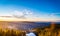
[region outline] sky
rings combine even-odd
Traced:
[[[0,0],[0,21],[60,21],[60,0]]]

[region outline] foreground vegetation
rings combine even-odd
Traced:
[[[0,36],[27,36],[24,34],[27,34],[23,31],[19,30],[10,29],[12,30],[8,29],[3,29],[5,30],[0,29]]]
[[[51,23],[51,25],[47,27],[41,28],[39,26],[38,28],[35,28],[30,31],[28,30],[16,30],[16,29],[8,29],[8,28],[5,29],[4,28],[1,28],[1,25],[0,25],[0,36],[26,36],[26,33],[32,32],[35,33],[36,36],[60,36],[60,24],[56,26],[56,24],[53,23]],[[1,22],[0,22],[1,23]],[[2,23],[3,23],[3,22]],[[2,24],[3,25],[3,24]],[[52,25],[53,24],[53,25]]]
[[[36,36],[60,36],[60,29],[55,29],[51,30],[50,28],[36,28],[32,30],[35,30],[31,32],[35,33]],[[26,36],[26,33],[30,31],[28,31],[17,30],[11,29],[3,29],[5,30],[1,29],[0,30],[0,36]]]

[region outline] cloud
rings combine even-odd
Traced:
[[[13,16],[10,14],[5,13],[7,14],[2,13],[4,14],[0,14],[0,17],[9,18]]]
[[[4,14],[0,14],[0,17],[7,18],[17,18],[22,19],[31,18],[33,15],[32,11],[27,9],[23,9],[22,11],[14,10],[13,12]]]
[[[60,16],[60,13],[52,13],[51,16],[58,17]]]
[[[53,16],[54,15],[60,15],[60,13],[52,13],[51,15]]]
[[[31,14],[33,14],[31,10],[23,9],[25,10],[19,11],[15,10],[13,14],[12,15],[17,18],[27,18],[31,16],[33,15]]]
[[[29,9],[23,9],[23,10],[14,10],[13,12],[10,13],[6,13],[4,14],[3,13],[2,14],[0,13],[0,19],[5,19],[6,20],[6,19],[10,19],[15,21],[15,20],[24,20],[24,21],[49,21],[49,20],[53,20],[54,21],[54,20],[59,20],[60,19],[59,16],[60,16],[60,13],[38,13],[38,11],[37,11],[34,13],[32,10],[29,10]],[[37,13],[36,13],[37,12]],[[1,17],[2,17],[2,18]],[[4,17],[4,18],[3,18]]]

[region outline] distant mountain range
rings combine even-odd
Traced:
[[[16,22],[15,20],[15,22],[5,21],[0,21],[0,26],[1,28],[5,28],[16,29],[26,30],[35,28],[39,28],[37,27],[41,28],[49,26],[51,23],[52,22],[34,22],[24,21],[20,21]],[[56,24],[60,24],[60,22],[53,22]]]

